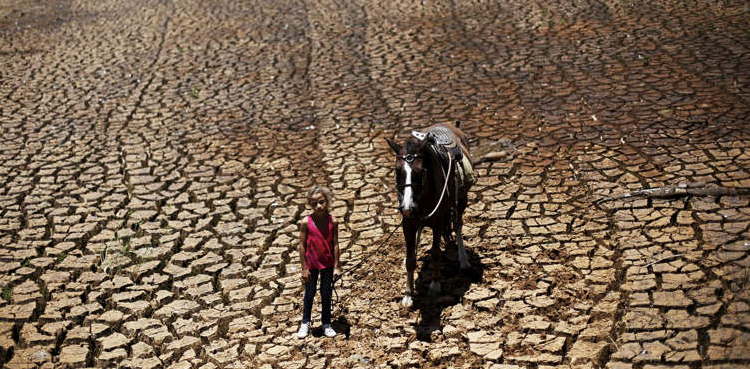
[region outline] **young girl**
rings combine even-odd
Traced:
[[[339,261],[340,251],[338,245],[338,231],[337,224],[329,213],[329,205],[332,198],[330,190],[325,187],[315,185],[309,190],[307,198],[309,203],[313,210],[312,214],[302,219],[300,228],[299,251],[302,271],[301,276],[305,286],[302,323],[298,332],[298,337],[303,338],[307,336],[310,328],[312,305],[316,291],[318,275],[321,281],[320,290],[322,304],[322,322],[324,333],[327,337],[333,337],[337,334],[331,326],[331,298],[333,278],[341,274]]]

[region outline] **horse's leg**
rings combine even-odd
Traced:
[[[407,253],[405,262],[406,266],[407,290],[402,300],[402,305],[406,307],[411,307],[413,304],[414,288],[414,274],[416,267],[416,247],[418,247],[422,227],[416,225],[404,223],[403,228],[406,244]]]
[[[452,229],[451,225],[452,219],[452,212],[453,212],[450,208],[448,211],[448,215],[445,219],[443,233],[442,233],[444,241],[446,245],[451,245],[454,240],[452,238]]]
[[[461,270],[465,270],[471,268],[471,266],[468,260],[468,256],[464,247],[463,239],[462,235],[462,231],[463,221],[462,223],[463,207],[458,211],[454,212],[454,228],[456,235],[456,239],[458,255],[460,267]]]
[[[439,262],[441,254],[440,245],[441,231],[442,227],[438,223],[433,229],[433,241],[431,249],[431,256],[433,267],[433,274],[431,283],[429,289],[429,293],[434,296],[440,293],[441,288],[440,281],[440,264]]]

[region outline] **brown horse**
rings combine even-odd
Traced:
[[[434,277],[430,285],[430,292],[436,295],[440,290],[438,258],[440,254],[440,236],[444,237],[446,243],[451,243],[451,227],[455,232],[460,268],[463,270],[471,268],[463,243],[462,234],[462,217],[468,202],[468,191],[474,182],[473,165],[465,135],[456,125],[446,124],[438,124],[428,128],[423,132],[412,132],[412,136],[401,146],[387,139],[389,144],[396,154],[396,184],[399,201],[399,210],[404,218],[402,223],[406,246],[407,291],[402,300],[402,305],[408,307],[413,306],[414,284],[414,272],[416,268],[416,250],[423,227],[428,226],[432,229],[433,237],[431,252],[434,268]]]

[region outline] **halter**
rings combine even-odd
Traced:
[[[439,199],[434,209],[425,217],[422,219],[427,219],[431,217],[437,210],[440,206],[445,195],[449,180],[449,175],[451,174],[452,164],[452,160],[451,155],[448,155],[448,172],[443,171],[445,182]],[[396,155],[396,157],[402,159],[407,163],[412,163],[416,158],[424,156],[420,154],[408,154],[406,155]],[[396,185],[397,189],[402,188],[417,186],[421,186],[423,184],[410,183],[412,184]],[[441,165],[441,172],[443,169]]]

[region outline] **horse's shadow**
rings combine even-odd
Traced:
[[[343,334],[349,340],[351,333],[351,325],[348,320],[344,314],[340,314],[337,318],[333,320],[331,324],[334,329],[338,334]]]
[[[464,295],[469,289],[472,283],[482,282],[485,267],[481,262],[481,258],[469,248],[466,249],[472,267],[467,270],[460,270],[456,254],[456,244],[446,245],[444,252],[442,250],[440,260],[435,261],[429,256],[425,256],[422,260],[421,270],[415,284],[416,294],[413,309],[420,311],[421,319],[414,327],[417,334],[417,339],[431,343],[433,333],[442,330],[441,321],[441,314],[445,308],[461,303]],[[440,293],[434,296],[430,294],[429,286],[433,279],[433,266],[435,262],[439,263],[441,289]]]

